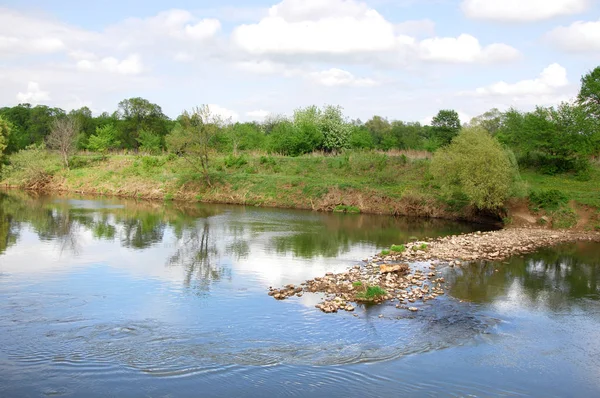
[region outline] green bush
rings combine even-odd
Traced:
[[[27,189],[43,189],[53,176],[62,169],[61,160],[56,156],[46,150],[44,144],[38,145],[33,144],[9,157],[9,165],[4,168],[3,173],[3,177],[9,178],[11,182]]]
[[[558,190],[554,189],[548,190],[540,190],[531,192],[529,196],[530,203],[536,207],[551,211],[556,210],[568,202],[568,197],[562,192]]]
[[[378,286],[366,286],[365,292],[361,292],[356,295],[357,299],[369,301],[372,301],[386,295],[388,293],[380,287]]]
[[[577,213],[568,207],[563,207],[553,212],[552,213],[552,227],[558,229],[566,229],[574,227],[577,223],[578,219]]]
[[[227,168],[239,168],[247,164],[248,162],[247,158],[243,155],[237,156],[232,155],[228,155],[224,160],[224,163]]]
[[[392,252],[396,252],[401,253],[405,251],[406,249],[405,245],[392,245],[390,249]]]
[[[468,199],[470,203],[479,209],[497,211],[503,206],[505,200],[509,198],[514,184],[518,179],[518,170],[512,163],[508,154],[498,141],[482,128],[476,127],[462,128],[458,136],[454,138],[449,146],[440,150],[434,155],[431,165],[431,172],[440,185],[444,193],[449,196],[457,192],[463,193]]]

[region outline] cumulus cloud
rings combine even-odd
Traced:
[[[585,52],[596,53],[600,52],[600,20],[588,22],[580,21],[575,22],[568,26],[561,26],[556,28],[547,34],[547,39],[556,46],[561,49],[570,52],[587,53]]]
[[[77,70],[88,71],[103,71],[127,75],[133,75],[141,73],[143,71],[143,67],[140,55],[134,54],[122,60],[120,60],[114,57],[106,57],[99,60],[87,59],[81,59],[76,64]]]
[[[37,82],[29,81],[27,87],[27,92],[19,92],[16,96],[17,100],[21,103],[25,103],[36,104],[46,101],[50,100],[49,92],[42,90]]]
[[[348,71],[336,68],[332,68],[330,69],[311,73],[307,76],[314,82],[329,87],[340,86],[363,87],[371,87],[380,84],[376,81],[369,78],[358,78]]]
[[[504,44],[493,44],[483,47],[474,36],[463,34],[456,38],[437,38],[426,39],[420,42],[419,47],[421,59],[428,61],[435,61],[461,63],[484,62],[494,62],[509,61],[519,57],[519,52],[512,47]]]
[[[246,112],[246,116],[247,116],[253,120],[261,121],[271,114],[271,112],[261,109],[259,110],[258,110]]]
[[[519,51],[507,45],[497,43],[484,46],[473,36],[466,34],[455,37],[438,37],[428,38],[420,41],[411,35],[420,36],[432,34],[436,25],[431,20],[409,21],[393,25],[379,13],[362,2],[351,0],[333,0],[324,2],[319,0],[284,0],[269,9],[267,16],[255,24],[242,25],[234,29],[231,37],[234,44],[247,54],[263,59],[275,59],[282,61],[297,62],[299,58],[316,60],[347,61],[369,64],[383,63],[388,65],[412,63],[417,61],[462,63],[477,62],[498,62],[512,60],[518,57]]]
[[[270,8],[266,17],[256,24],[241,25],[232,32],[232,40],[241,49],[252,54],[344,54],[360,52],[391,51],[396,44],[393,24],[387,21],[375,10],[368,7],[364,4],[351,0],[283,0],[282,2]]]
[[[545,20],[561,16],[577,14],[586,11],[591,0],[488,0],[463,0],[461,7],[465,15],[470,18],[506,22],[524,22]]]
[[[473,91],[463,92],[459,93],[462,95],[478,97],[487,97],[506,98],[512,103],[537,104],[542,104],[557,103],[570,98],[566,91],[570,88],[566,69],[557,63],[554,63],[545,68],[537,78],[524,80],[513,83],[509,83],[502,81],[495,83],[485,87],[480,87]]]
[[[239,115],[238,113],[234,111],[215,104],[209,104],[208,107],[211,113],[219,116],[225,120],[228,120],[232,122],[235,122],[239,120]]]

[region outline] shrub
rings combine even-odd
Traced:
[[[353,214],[358,214],[360,213],[360,209],[358,207],[352,206],[342,205],[338,205],[334,208],[334,212],[348,213]]]
[[[576,225],[578,220],[577,213],[572,210],[571,208],[567,207],[563,207],[553,212],[552,213],[552,227],[559,229],[567,229],[572,227]]]
[[[247,164],[248,162],[247,158],[243,155],[238,156],[230,155],[229,155],[225,158],[224,163],[227,168],[238,168],[243,166]]]
[[[556,210],[568,202],[568,197],[562,192],[558,190],[554,189],[548,190],[540,190],[531,192],[529,196],[530,203],[536,207],[551,211]]]
[[[151,131],[146,130],[142,130],[137,140],[139,144],[139,149],[144,152],[151,154],[156,154],[160,153],[162,145],[162,138],[158,135]]]
[[[401,253],[405,251],[406,249],[405,245],[392,245],[390,249],[393,252],[397,252]]]
[[[389,249],[385,249],[381,251],[381,255],[388,255],[390,254],[390,250]]]
[[[364,291],[357,294],[356,297],[357,299],[367,301],[372,301],[386,295],[388,293],[379,286],[366,286],[365,290]]]
[[[497,140],[492,137],[487,131],[478,127],[470,127],[462,129],[449,146],[440,150],[434,155],[431,165],[431,172],[440,185],[446,195],[460,192],[464,194],[472,205],[479,209],[497,211],[503,206],[505,200],[510,196],[514,183],[518,178],[518,169],[512,163],[508,154]]]
[[[10,156],[9,160],[9,164],[4,171],[3,175],[8,177],[18,185],[27,189],[43,189],[50,180],[54,174],[61,170],[61,163],[59,158],[46,151],[44,144],[38,145],[34,144]]]

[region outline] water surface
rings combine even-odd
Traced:
[[[212,205],[197,206],[69,197],[36,197],[14,192],[0,195],[0,397],[49,396],[365,396],[380,395],[403,396],[592,396],[600,394],[600,312],[598,279],[600,246],[591,244],[565,245],[499,264],[475,264],[464,269],[444,269],[450,295],[424,305],[416,315],[388,305],[357,308],[356,317],[349,313],[323,314],[313,307],[321,298],[314,294],[279,302],[266,295],[268,287],[300,282],[327,272],[339,272],[386,247],[416,237],[421,238],[487,229],[483,226],[443,221]]]

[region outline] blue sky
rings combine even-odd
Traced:
[[[40,103],[70,109],[88,105],[95,113],[114,110],[121,99],[139,95],[159,104],[168,115],[175,118],[182,110],[209,103],[214,111],[236,120],[260,120],[270,114],[289,114],[299,106],[332,104],[341,105],[348,117],[365,120],[376,114],[393,119],[427,122],[439,109],[456,108],[464,122],[493,107],[530,109],[536,105],[552,105],[576,96],[581,75],[600,64],[600,0],[360,0],[206,1],[111,1],[98,2],[25,0],[4,0],[0,6],[0,106],[11,106],[21,102]]]

